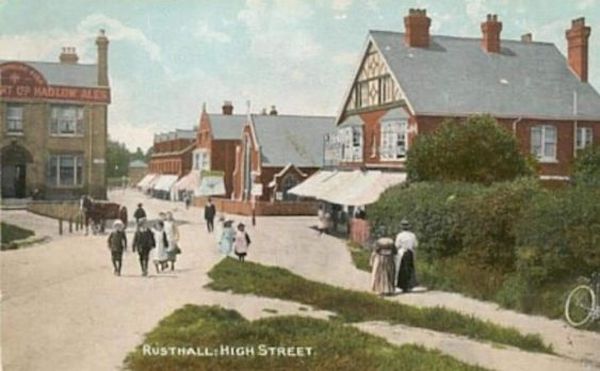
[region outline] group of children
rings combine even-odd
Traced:
[[[163,213],[159,213],[159,219],[152,229],[150,227],[141,203],[135,213],[136,226],[132,246],[132,251],[138,253],[142,275],[147,277],[148,273],[148,267],[151,251],[152,253],[152,258],[157,274],[165,270],[170,266],[170,270],[174,270],[177,255],[182,253],[178,243],[180,235],[175,221],[171,212]],[[121,220],[116,220],[113,225],[113,229],[108,238],[108,247],[111,252],[111,257],[115,275],[121,275],[123,253],[127,250],[127,240],[125,231],[126,227]]]
[[[234,220],[227,220],[222,216],[220,216],[218,225],[220,226],[221,231],[216,233],[219,250],[223,255],[228,256],[233,252],[242,263],[247,255],[249,246],[251,243],[250,237],[246,231],[244,223],[239,223],[235,230],[233,226]]]

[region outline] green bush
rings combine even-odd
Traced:
[[[407,168],[408,176],[411,181],[451,181],[471,182],[487,184],[498,181],[505,181],[533,174],[533,169],[527,158],[521,154],[518,143],[514,135],[500,126],[492,116],[471,116],[464,123],[456,120],[447,120],[432,134],[419,135],[411,147],[407,156]]]
[[[574,165],[573,178],[576,184],[582,186],[591,186],[600,187],[600,145],[595,146],[586,148],[585,150],[579,152],[576,161]]]

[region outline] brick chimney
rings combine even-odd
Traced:
[[[108,75],[108,47],[109,41],[105,34],[105,30],[100,28],[99,34],[96,39],[97,51],[97,57],[98,79],[98,85],[103,86],[109,86]]]
[[[482,43],[482,47],[486,52],[491,53],[499,53],[501,49],[501,42],[500,35],[502,28],[502,23],[497,20],[497,14],[488,14],[485,22],[481,22],[481,29],[483,34]]]
[[[529,43],[533,42],[533,38],[532,33],[526,33],[521,36],[521,42],[525,43]]]
[[[278,110],[277,112],[276,107],[275,105],[272,105],[270,110],[268,114],[273,116],[278,114]]]
[[[223,115],[231,115],[233,114],[233,110],[234,108],[231,101],[225,101],[222,107],[222,111]]]
[[[591,33],[591,27],[585,25],[585,18],[582,17],[577,19],[572,20],[571,28],[565,32],[568,43],[568,63],[570,67],[579,77],[582,82],[588,82],[588,40]]]
[[[63,47],[61,53],[59,57],[60,63],[71,64],[77,64],[77,63],[79,59],[77,54],[76,53],[76,49],[73,47]]]
[[[431,19],[427,15],[425,9],[411,9],[409,11],[409,15],[404,17],[405,33],[404,38],[406,44],[410,47],[417,47],[428,48],[430,40],[429,28],[431,24]]]

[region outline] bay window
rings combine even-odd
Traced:
[[[407,121],[389,121],[381,123],[381,139],[380,158],[383,160],[400,160],[406,158],[407,146]]]
[[[557,145],[557,129],[555,126],[547,125],[540,125],[531,128],[531,153],[537,157],[541,161],[556,161]]]
[[[83,107],[71,105],[56,105],[51,107],[50,134],[53,136],[83,136]]]
[[[47,182],[49,186],[65,187],[74,186],[81,186],[83,182],[83,156],[79,155],[50,155],[48,162],[48,171]]]
[[[19,105],[9,104],[7,105],[6,124],[6,129],[8,133],[23,133],[23,106]]]
[[[593,142],[593,132],[591,127],[579,127],[577,128],[576,139],[576,149],[579,150],[586,148],[587,146],[591,146]]]

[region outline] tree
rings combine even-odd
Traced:
[[[589,147],[579,152],[578,151],[576,162],[575,160],[573,175],[574,180],[577,185],[586,186],[593,186],[597,187],[600,186],[600,145],[595,145],[597,146]]]
[[[409,181],[459,181],[489,184],[493,182],[511,180],[518,177],[532,175],[534,171],[527,158],[520,153],[517,140],[511,133],[499,126],[495,119],[487,115],[470,117],[464,122],[453,120],[447,120],[433,133],[418,136],[409,151],[407,157],[407,169]]]
[[[130,153],[124,144],[109,139],[107,147],[106,158],[106,169],[107,177],[110,178],[127,176],[128,172],[129,165],[130,159]]]
[[[130,160],[133,161],[139,160],[142,161],[146,162],[146,156],[142,149],[139,147],[137,147],[135,152],[132,152],[130,156]]]

